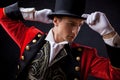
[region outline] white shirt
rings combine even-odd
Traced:
[[[50,45],[50,56],[49,63],[51,63],[51,62],[59,52],[64,46],[65,44],[69,44],[67,43],[69,42],[65,41],[58,43],[56,43],[54,39],[52,29],[48,32],[48,34],[45,39],[45,40],[49,41]]]

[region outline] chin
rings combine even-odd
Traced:
[[[67,37],[66,40],[67,41],[70,43],[74,41],[74,38],[72,37]]]
[[[72,40],[66,40],[70,43],[72,43],[74,41]]]

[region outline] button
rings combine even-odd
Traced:
[[[78,51],[82,51],[82,49],[80,48],[78,48]]]
[[[18,70],[20,67],[18,64],[17,66]]]
[[[24,60],[24,56],[21,56],[21,59]]]
[[[74,80],[78,80],[78,78],[74,78]]]
[[[80,61],[80,57],[78,55],[76,58],[77,61]]]
[[[77,65],[75,68],[76,71],[79,71],[80,69],[79,65],[78,67]]]
[[[41,34],[36,35],[40,38],[41,36]]]
[[[35,39],[33,39],[32,42],[35,43],[38,41]]]
[[[16,75],[15,77],[17,80],[18,76],[18,75]]]
[[[26,50],[30,50],[30,46],[27,45],[26,48]]]

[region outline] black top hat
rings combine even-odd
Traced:
[[[85,9],[85,0],[56,0],[55,7],[55,11],[47,16],[51,19],[53,19],[54,16],[68,16],[82,19],[86,19],[80,16],[84,13]]]

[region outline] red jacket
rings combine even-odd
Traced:
[[[84,49],[83,54],[81,58],[81,66],[80,64],[81,73],[80,73],[84,80],[87,80],[87,78],[89,74],[93,76],[98,77],[104,80],[120,80],[120,69],[118,69],[112,66],[110,62],[109,58],[105,58],[101,57],[98,56],[97,53],[96,49],[90,47],[84,46],[83,45]],[[40,30],[34,27],[35,26],[28,27],[21,22],[22,21],[16,20],[12,20],[5,16],[3,12],[3,8],[0,8],[0,23],[5,30],[10,36],[19,47],[20,49],[20,60],[25,48],[29,42],[31,42],[38,33],[43,34],[45,33]],[[77,44],[73,44],[72,47],[78,47],[81,45]]]

